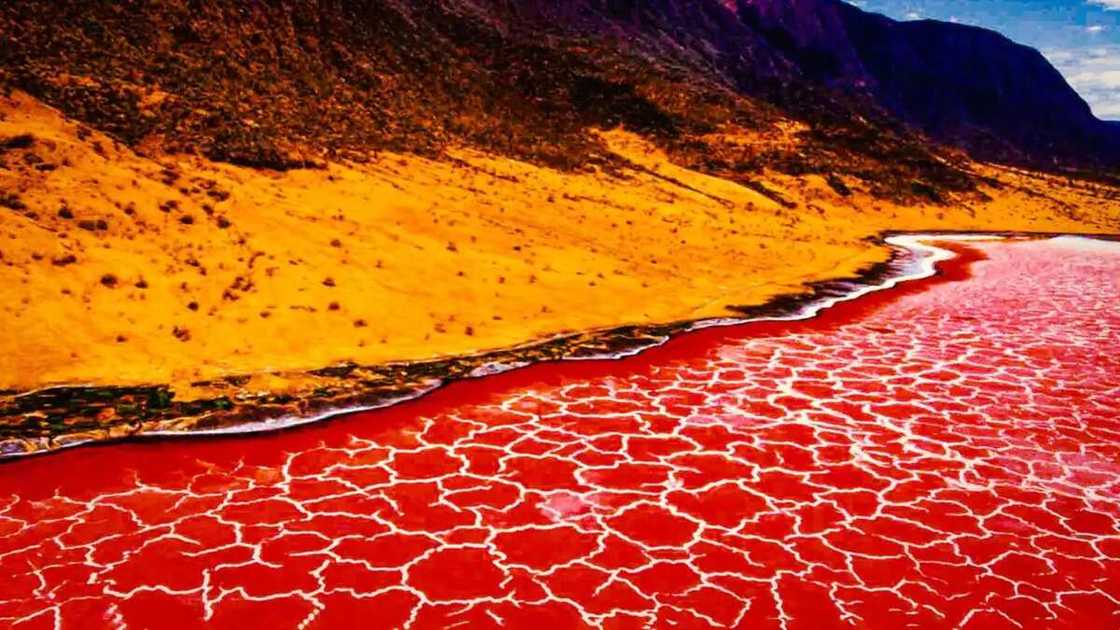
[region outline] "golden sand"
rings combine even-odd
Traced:
[[[598,172],[566,173],[464,150],[445,162],[385,153],[367,164],[329,163],[323,169],[275,173],[223,165],[188,156],[141,156],[22,94],[0,101],[0,139],[32,133],[32,146],[1,153],[0,187],[15,208],[0,207],[0,389],[29,389],[51,384],[173,384],[181,398],[192,396],[189,382],[225,375],[315,368],[346,361],[364,363],[431,358],[510,346],[567,331],[728,315],[727,305],[752,305],[801,289],[806,282],[846,276],[887,257],[889,251],[868,239],[884,230],[996,230],[1120,232],[1115,189],[979,164],[974,167],[1000,184],[983,190],[992,200],[969,198],[952,204],[903,207],[870,197],[856,180],[850,197],[840,197],[818,176],[795,178],[766,172],[760,181],[798,206],[791,210],[749,188],[674,166],[657,148],[619,129],[604,133],[611,149],[643,167],[617,176]],[[256,378],[254,388],[283,389],[286,383]]]

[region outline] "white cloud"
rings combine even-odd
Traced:
[[[1102,25],[1090,25],[1085,28],[1086,31],[1092,34],[1103,32],[1107,28]]]
[[[1059,49],[1043,51],[1048,59],[1061,71],[1068,81],[1090,105],[1097,116],[1106,119],[1120,120],[1120,45],[1104,45],[1085,49]],[[1120,0],[1115,1],[1120,5]]]
[[[1088,4],[1094,5],[1101,6],[1105,8],[1105,10],[1120,10],[1120,0],[1089,0]]]
[[[1070,83],[1075,85],[1092,86],[1103,89],[1109,89],[1120,90],[1120,69],[1097,72],[1083,72],[1069,76],[1068,79]]]

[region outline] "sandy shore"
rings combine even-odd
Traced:
[[[681,334],[749,322],[757,324],[812,319],[869,293],[882,292],[934,275],[939,264],[953,258],[968,258],[958,241],[999,239],[1004,237],[981,234],[934,235],[900,234],[882,240],[893,249],[890,261],[866,270],[859,279],[811,283],[804,294],[784,296],[765,305],[742,307],[734,316],[657,325],[636,325],[564,335],[512,348],[443,359],[364,365],[349,363],[311,371],[269,373],[273,381],[287,383],[284,390],[254,392],[245,386],[252,380],[234,376],[191,385],[213,391],[213,395],[186,400],[178,399],[170,385],[53,387],[0,396],[0,459],[47,452],[95,442],[140,436],[150,437],[265,432],[311,423],[333,416],[388,407],[420,397],[457,382],[494,375],[527,366],[572,360],[625,358],[668,343]]]
[[[1000,230],[1097,233],[1120,230],[1115,189],[982,165],[974,167],[992,183],[979,194],[944,205],[899,205],[873,198],[854,180],[850,196],[841,196],[820,177],[795,178],[767,173],[758,179],[763,192],[674,166],[660,152],[623,130],[605,133],[612,149],[636,165],[625,173],[565,173],[466,151],[445,162],[384,153],[369,163],[325,163],[324,168],[275,173],[216,164],[188,156],[142,156],[62,117],[55,111],[20,94],[0,101],[0,138],[6,143],[0,177],[6,207],[0,209],[0,357],[0,389],[24,391],[55,384],[169,385],[177,401],[213,396],[212,386],[198,383],[235,375],[243,391],[284,392],[302,385],[278,374],[350,362],[366,365],[460,355],[522,344],[568,331],[726,316],[729,306],[754,306],[818,281],[849,276],[887,258],[889,249],[869,238],[886,230]]]

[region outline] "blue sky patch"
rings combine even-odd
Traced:
[[[1039,49],[1064,75],[1092,107],[1098,117],[1120,121],[1120,0],[850,0],[852,4],[902,20],[927,18],[971,24],[996,30],[1019,42]]]

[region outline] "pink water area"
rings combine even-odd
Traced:
[[[902,628],[1120,628],[1120,245],[1082,240],[1058,240],[984,244],[944,269],[946,277],[840,307],[811,322],[746,326],[683,336],[662,349],[625,361],[539,365],[521,372],[454,385],[420,402],[277,434],[102,446],[0,466],[0,624],[16,628],[187,628],[202,625],[233,628],[468,627],[547,628],[585,627]]]

